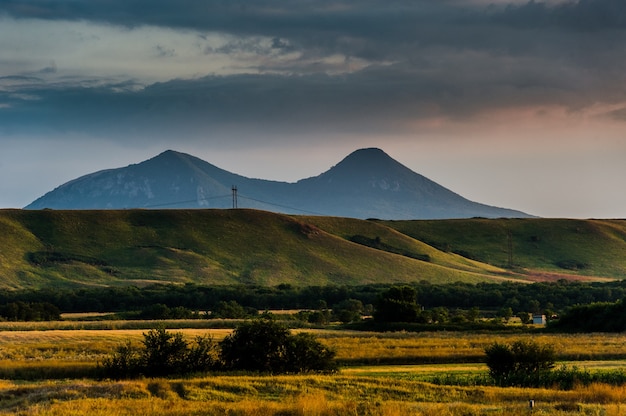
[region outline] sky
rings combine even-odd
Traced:
[[[292,182],[322,173],[359,148],[378,147],[409,168],[473,201],[519,210],[542,217],[579,218],[626,218],[626,1],[622,0],[297,0],[151,0],[0,0],[0,208],[20,208],[65,182],[95,171],[138,163],[169,149],[192,154],[223,169],[250,177]]]

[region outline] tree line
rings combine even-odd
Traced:
[[[0,306],[14,302],[37,303],[49,303],[63,312],[106,312],[142,310],[156,304],[165,305],[169,308],[182,307],[192,310],[213,310],[221,302],[233,301],[245,308],[260,310],[293,309],[310,309],[321,310],[351,299],[360,301],[364,305],[374,305],[382,294],[395,284],[377,284],[350,286],[344,285],[314,286],[301,287],[285,284],[271,287],[242,285],[220,286],[158,284],[141,288],[133,286],[98,288],[62,289],[52,288],[38,290],[0,291]],[[509,307],[514,315],[521,312],[538,313],[552,312],[562,313],[574,305],[602,302],[615,302],[626,297],[626,281],[595,283],[560,280],[556,282],[545,282],[532,284],[507,282],[499,283],[463,283],[433,284],[426,282],[416,282],[405,285],[415,290],[421,306],[428,309],[440,307],[469,310],[475,307],[480,309],[497,311]]]

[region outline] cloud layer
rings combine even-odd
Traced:
[[[202,129],[235,122],[289,127],[293,122],[316,123],[320,121],[340,128],[368,121],[372,124],[404,126],[402,122],[431,117],[466,118],[495,109],[557,106],[579,112],[599,103],[624,106],[626,89],[625,66],[626,3],[618,0],[586,0],[554,4],[533,2],[496,7],[468,1],[437,1],[396,2],[362,1],[257,2],[155,1],[146,9],[145,2],[2,1],[0,8],[5,16],[2,27],[3,60],[1,125],[16,130],[25,118],[41,120],[39,128],[65,129],[76,128],[74,113],[86,124],[101,122],[101,129],[117,119],[113,131],[144,123],[161,131],[149,115],[155,111],[164,112],[169,119]],[[607,112],[606,116],[622,120],[623,106]],[[19,31],[19,40],[8,34]]]
[[[135,146],[176,139],[213,145],[228,138],[236,147],[269,141],[333,141],[333,137],[404,137],[404,141],[463,136],[465,141],[483,145],[478,136],[507,142],[520,140],[519,129],[539,125],[556,139],[572,126],[591,125],[602,130],[599,140],[614,143],[626,118],[626,3],[622,0],[573,0],[488,2],[484,0],[392,0],[222,1],[192,0],[171,1],[107,0],[75,1],[4,0],[0,6],[0,137],[102,137],[121,144],[132,138]],[[502,134],[507,124],[512,134]]]

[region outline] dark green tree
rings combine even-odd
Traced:
[[[498,316],[504,319],[504,321],[508,323],[510,319],[511,319],[513,315],[513,311],[511,307],[502,307],[498,312]]]
[[[220,344],[220,357],[226,369],[252,371],[270,373],[285,373],[311,371],[329,371],[334,369],[334,352],[321,344],[311,335],[292,335],[289,330],[282,325],[270,319],[259,319],[254,321],[241,324],[228,336]]]
[[[380,296],[374,313],[374,317],[377,321],[386,322],[416,322],[420,314],[420,307],[417,303],[417,293],[415,289],[409,286],[394,286],[389,289]]]
[[[335,318],[343,323],[347,323],[361,320],[364,308],[363,304],[360,300],[352,299],[348,299],[338,303],[333,306],[332,311]]]
[[[519,340],[509,345],[496,342],[485,349],[486,361],[490,375],[498,385],[507,386],[530,386],[537,387],[542,385],[542,377],[546,377],[548,373],[552,370],[555,364],[556,353],[552,346],[546,345],[542,345],[532,341]]]
[[[211,316],[213,318],[237,319],[241,319],[249,317],[258,314],[258,310],[250,308],[245,308],[233,299],[229,301],[221,301],[216,304],[212,311]]]

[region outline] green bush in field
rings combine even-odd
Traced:
[[[273,373],[329,372],[336,370],[336,365],[334,360],[335,352],[317,341],[313,335],[304,333],[292,335],[289,330],[282,325],[270,319],[261,319],[241,324],[234,332],[225,338],[220,344],[220,356],[225,369]]]
[[[192,342],[186,341],[181,333],[171,333],[162,328],[151,330],[143,335],[143,348],[135,348],[128,342],[118,347],[112,355],[103,361],[100,367],[104,377],[121,379],[141,376],[158,377],[196,373],[214,370],[236,370],[274,373],[331,372],[336,370],[335,352],[322,344],[311,334],[303,333],[293,335],[287,328],[270,319],[260,319],[242,324],[217,345],[210,337],[198,337]]]
[[[213,369],[217,366],[217,346],[210,337],[196,337],[195,342],[190,343],[184,339],[182,333],[171,333],[162,328],[151,330],[144,334],[143,349],[134,348],[129,342],[118,347],[111,357],[105,359],[101,366],[105,377],[118,378],[129,378],[143,375],[153,377],[173,375],[179,375],[207,371]]]
[[[542,386],[542,379],[548,377],[555,364],[556,353],[552,347],[547,345],[541,345],[535,342],[519,340],[510,345],[498,343],[494,343],[485,349],[486,357],[486,363],[489,369],[489,373],[497,385],[506,386]]]

